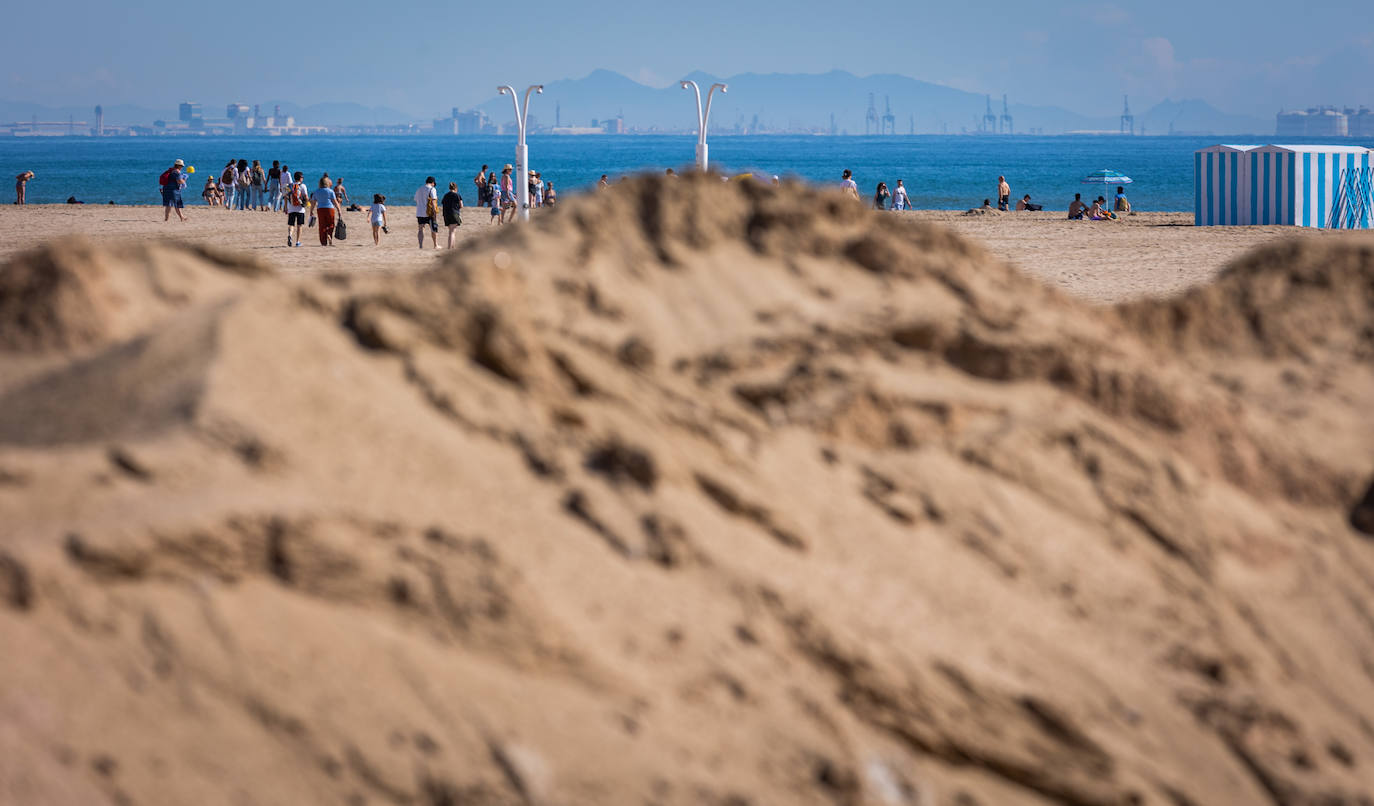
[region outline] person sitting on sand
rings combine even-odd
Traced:
[[[1124,187],[1118,185],[1113,207],[1114,212],[1127,213],[1128,215],[1131,211],[1131,206],[1124,193]]]
[[[33,179],[35,175],[33,171],[26,170],[17,175],[16,180],[16,205],[26,205],[26,185],[29,180]]]
[[[602,174],[596,186],[596,190],[606,190],[609,186],[608,175]]]
[[[1105,209],[1105,198],[1100,196],[1093,202],[1088,215],[1089,219],[1094,221],[1105,220],[1111,220],[1115,218],[1115,215]]]
[[[1087,205],[1081,201],[1081,193],[1076,193],[1074,199],[1069,206],[1068,211],[1068,218],[1072,220],[1082,220],[1087,209]]]
[[[992,206],[990,199],[985,198],[981,210],[990,210],[994,209]]]
[[[1018,200],[1016,207],[1016,211],[1025,211],[1029,209],[1031,197],[1028,193],[1020,200]]]

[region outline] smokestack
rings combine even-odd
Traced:
[[[103,108],[101,105],[97,105],[94,110],[95,116],[95,136],[104,136],[103,125]]]

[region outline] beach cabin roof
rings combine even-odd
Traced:
[[[1334,153],[1347,154],[1365,154],[1370,152],[1369,148],[1358,146],[1334,145],[1290,145],[1275,144],[1263,146],[1258,149],[1266,152],[1307,153],[1321,153],[1330,154]]]
[[[1198,152],[1245,152],[1261,147],[1256,145],[1243,145],[1220,144],[1198,149]]]

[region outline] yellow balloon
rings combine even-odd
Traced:
[[[188,172],[192,174],[196,173],[195,172],[195,167],[193,166],[189,166],[188,168]]]

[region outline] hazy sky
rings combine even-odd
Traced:
[[[402,2],[239,0],[224,3],[74,0],[13,4],[0,98],[58,105],[133,103],[165,109],[187,99],[205,102],[208,114],[224,103],[354,101],[429,117],[488,99],[499,82],[523,85],[579,76],[603,67],[660,87],[696,68],[719,76],[745,72],[808,72],[899,73],[976,92],[1009,93],[1015,102],[1051,104],[1090,114],[1116,114],[1127,92],[1138,112],[1163,98],[1202,98],[1226,111],[1271,116],[1278,108],[1325,104],[1374,104],[1374,18],[1368,0],[1314,0],[1306,5],[1216,0],[1162,0],[1130,4],[986,0],[975,2],[788,0],[703,0],[693,3],[534,0],[528,3],[414,0]]]

